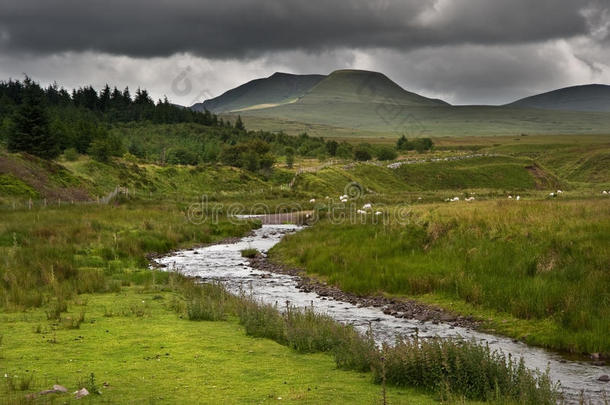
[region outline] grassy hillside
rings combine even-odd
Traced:
[[[254,80],[232,89],[213,99],[206,100],[202,103],[195,104],[191,108],[198,111],[202,111],[207,110],[215,113],[232,111],[286,103],[295,100],[300,97],[322,80],[326,76],[320,75],[296,75],[278,72],[267,78]]]
[[[496,192],[524,190],[552,189],[560,183],[553,175],[540,170],[536,170],[533,162],[526,158],[501,157],[491,156],[457,161],[427,162],[403,165],[396,169],[391,169],[384,166],[369,164],[355,164],[342,167],[336,166],[321,169],[315,172],[305,172],[298,175],[294,183],[294,189],[320,196],[330,196],[335,198],[344,193],[344,189],[350,182],[356,182],[361,185],[364,193],[371,194],[386,194],[421,191],[429,192],[474,189],[496,190]]]
[[[578,111],[603,112],[610,112],[610,85],[592,84],[590,85],[576,86],[564,88],[536,95],[521,99],[509,104],[508,106],[524,108],[535,108],[555,110]]]

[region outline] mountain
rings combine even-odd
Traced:
[[[230,90],[215,98],[206,100],[202,103],[195,104],[190,108],[200,111],[208,110],[215,113],[230,112],[235,111],[270,107],[296,101],[300,97],[306,92],[326,77],[318,74],[306,75],[297,75],[277,72],[267,78],[253,80],[240,86]]]
[[[379,104],[386,104],[410,106],[427,106],[450,105],[441,100],[427,98],[405,90],[382,73],[359,70],[338,70],[333,72],[308,91],[297,103],[302,104],[334,104],[338,103]]]
[[[507,105],[511,107],[528,108],[534,108],[550,110],[602,112],[610,112],[610,86],[599,84],[590,84],[586,85],[568,87],[524,98],[516,101]]]
[[[248,129],[256,130],[283,131],[292,134],[307,133],[318,136],[359,137],[393,137],[403,134],[409,137],[428,136],[474,136],[540,134],[610,134],[610,115],[601,106],[608,105],[603,96],[610,86],[592,85],[558,90],[558,96],[552,92],[529,99],[554,100],[554,105],[568,106],[571,111],[546,109],[526,98],[505,106],[453,106],[441,100],[426,97],[406,90],[382,73],[359,70],[338,70],[328,75],[296,75],[277,73],[267,78],[252,81],[227,92],[216,98],[199,104],[194,107],[220,113],[233,121],[239,113]]]
[[[338,70],[330,74],[295,101],[267,108],[244,110],[238,112],[244,117],[260,117],[312,124],[319,124],[337,127],[387,132],[404,125],[403,118],[408,116],[411,109],[446,107],[450,105],[442,100],[428,98],[405,90],[382,73],[358,70]]]

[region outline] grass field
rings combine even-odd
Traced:
[[[610,353],[608,300],[610,296],[610,281],[607,270],[610,266],[610,201],[600,197],[588,200],[552,201],[494,201],[452,204],[422,204],[400,211],[401,221],[393,217],[393,207],[383,207],[390,219],[388,224],[340,224],[324,222],[288,238],[271,250],[272,258],[301,267],[349,291],[362,294],[383,293],[416,297],[439,303],[466,303],[470,309],[495,310],[494,320],[523,320],[503,327],[503,332],[531,343],[559,350],[581,353],[601,352]]]
[[[70,303],[68,311],[62,314],[63,318],[84,316],[85,320],[76,329],[66,329],[56,321],[48,321],[44,309],[0,314],[2,343],[0,347],[0,373],[9,375],[0,382],[0,404],[32,403],[24,400],[26,394],[51,388],[54,383],[64,385],[71,393],[84,386],[91,390],[91,372],[102,395],[90,395],[91,403],[170,404],[199,403],[303,403],[308,404],[331,403],[345,404],[360,403],[378,403],[381,397],[380,387],[372,383],[370,374],[338,370],[331,356],[324,354],[299,354],[270,340],[248,337],[235,320],[212,322],[194,322],[182,319],[170,307],[170,302],[179,295],[163,286],[121,288],[119,292],[107,294],[83,294]],[[391,404],[436,404],[433,398],[408,389],[389,388],[388,397]],[[53,399],[58,403],[70,402],[71,394],[51,394],[33,403],[47,403]]]

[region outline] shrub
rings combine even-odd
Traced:
[[[68,161],[72,162],[77,160],[79,156],[79,155],[78,151],[74,148],[69,148],[64,151],[64,158]]]
[[[198,157],[195,153],[185,148],[173,148],[168,152],[167,162],[171,164],[196,165],[198,162]]]
[[[396,151],[392,148],[388,147],[380,147],[377,152],[377,156],[378,160],[384,160],[384,161],[388,160],[392,160],[396,159],[397,155]]]
[[[370,152],[367,148],[357,147],[354,151],[354,159],[358,161],[366,161],[371,160],[372,157]]]

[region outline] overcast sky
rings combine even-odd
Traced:
[[[167,0],[0,0],[0,79],[22,78],[24,73],[43,84],[56,82],[68,88],[89,84],[99,88],[104,84],[147,88],[156,99],[165,95],[173,102],[188,105],[210,98],[251,79],[268,76],[277,71],[297,73],[328,73],[341,67],[381,71],[408,90],[456,104],[500,104],[539,92],[585,83],[610,83],[610,0]]]

